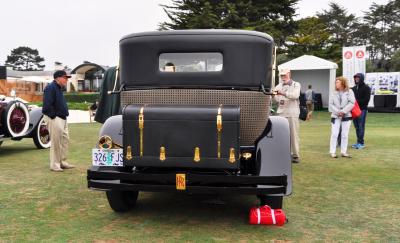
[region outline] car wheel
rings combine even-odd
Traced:
[[[112,190],[106,192],[107,197],[110,207],[116,212],[125,212],[130,210],[135,206],[138,196],[138,191],[116,191]]]
[[[3,117],[3,124],[6,124],[6,130],[5,128],[7,135],[8,135],[14,138],[15,137],[19,137],[25,135],[29,127],[29,112],[26,105],[24,103],[17,101],[9,103],[5,113]]]
[[[270,206],[273,209],[282,209],[283,203],[283,196],[276,196],[262,195],[258,195],[259,201],[260,199],[260,204],[261,206],[266,205]]]
[[[38,149],[46,149],[50,147],[51,145],[50,136],[47,124],[44,118],[44,116],[42,116],[35,129],[32,137],[35,145]]]

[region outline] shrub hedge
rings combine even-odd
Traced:
[[[99,93],[65,93],[64,95],[66,99],[67,102],[82,103],[86,102],[89,103],[93,103],[97,100],[99,99]]]
[[[76,102],[67,102],[68,108],[70,110],[89,110],[89,108],[92,103]],[[29,105],[36,105],[40,107],[44,106],[42,102],[30,102]]]

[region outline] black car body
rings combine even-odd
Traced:
[[[289,130],[287,119],[269,116],[275,64],[274,42],[270,36],[260,32],[237,30],[181,30],[177,31],[148,32],[129,35],[122,38],[120,42],[120,71],[122,115],[111,116],[103,125],[100,131],[98,146],[93,151],[93,165],[88,171],[88,186],[93,189],[106,190],[110,206],[116,211],[126,211],[134,206],[139,191],[179,191],[193,193],[215,193],[254,194],[260,198],[262,204],[267,203],[275,208],[282,208],[282,197],[292,192]]]

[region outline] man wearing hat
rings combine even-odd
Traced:
[[[279,73],[281,81],[274,89],[273,95],[274,101],[278,103],[277,115],[287,118],[289,124],[292,161],[294,163],[300,163],[299,148],[299,115],[300,111],[299,106],[299,99],[301,87],[300,83],[296,82],[291,79],[291,74],[289,69],[282,69]]]
[[[50,171],[61,172],[65,169],[75,168],[74,167],[66,162],[67,156],[69,140],[69,136],[67,122],[67,118],[69,114],[67,104],[64,96],[63,91],[70,77],[65,71],[60,70],[53,73],[54,81],[48,85],[44,90],[42,114],[43,112],[49,130],[51,143],[50,154]]]
[[[362,114],[357,118],[353,119],[353,121],[356,131],[357,139],[357,143],[352,145],[352,148],[359,149],[363,149],[365,146],[364,142],[365,126],[366,118],[368,110],[368,104],[370,99],[371,93],[371,89],[368,85],[364,83],[364,74],[360,73],[358,73],[353,76],[355,84],[356,85],[352,87],[353,92],[362,112]]]

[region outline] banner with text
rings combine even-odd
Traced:
[[[343,47],[342,55],[343,61],[343,76],[347,78],[351,87],[352,86],[354,85],[353,75],[357,73],[361,73],[365,74],[366,72],[366,66],[365,62],[366,54],[366,47],[364,46],[354,46],[350,47]]]

